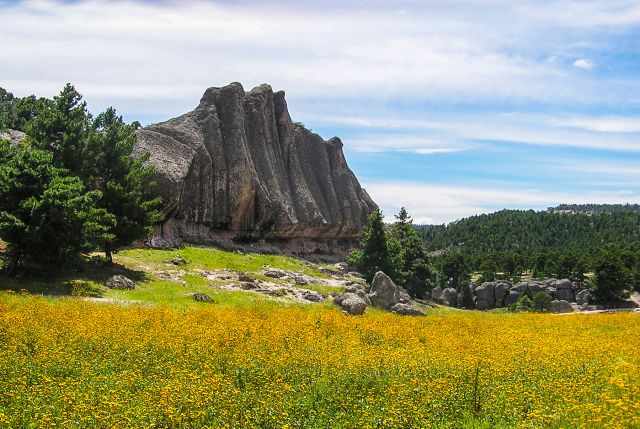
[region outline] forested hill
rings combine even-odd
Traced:
[[[580,254],[593,253],[607,245],[613,245],[617,247],[640,247],[640,212],[633,210],[623,210],[607,212],[596,211],[587,213],[577,212],[571,213],[552,211],[537,212],[533,211],[504,210],[495,213],[479,215],[463,219],[444,226],[418,226],[429,250],[456,249],[468,255],[476,256],[481,254],[511,252],[525,254],[544,250],[573,251]]]

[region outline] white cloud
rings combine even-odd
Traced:
[[[428,224],[439,224],[482,213],[487,213],[506,208],[519,209],[543,209],[563,203],[583,203],[587,202],[610,203],[640,203],[640,193],[626,190],[619,192],[549,192],[532,188],[494,188],[482,186],[459,186],[435,185],[407,182],[371,182],[365,184],[368,192],[381,207],[388,221],[392,221],[395,213],[404,205],[417,223]]]
[[[585,59],[578,59],[574,61],[573,66],[584,70],[591,70],[594,68],[594,64],[591,60]]]
[[[585,130],[603,133],[640,133],[640,117],[569,117],[565,118],[559,118],[552,120],[553,123],[560,126],[583,129]]]
[[[545,6],[533,0],[520,2],[463,0],[455,9],[436,1],[406,2],[403,14],[395,13],[386,2],[372,2],[364,11],[358,3],[340,2],[338,7],[319,7],[311,3],[274,4],[220,3],[197,1],[142,2],[97,0],[73,2],[31,0],[0,8],[4,57],[12,60],[0,63],[0,84],[21,95],[37,91],[43,95],[53,95],[66,81],[73,81],[85,96],[98,104],[114,104],[125,112],[139,98],[150,100],[144,114],[165,115],[181,113],[175,106],[194,105],[206,87],[240,80],[248,87],[264,82],[286,90],[295,98],[333,99],[340,98],[460,100],[466,102],[479,99],[532,99],[545,102],[602,100],[602,88],[595,88],[590,76],[572,76],[558,64],[547,62],[532,47],[550,53],[577,42],[567,29],[576,25],[569,19],[560,19],[552,12],[570,10],[596,29],[601,25],[631,25],[637,22],[635,5],[617,1],[610,7],[557,2]],[[627,97],[636,82],[607,82],[607,97],[617,100]]]
[[[317,123],[333,124],[376,131],[344,141],[357,151],[376,152],[391,150],[445,149],[452,152],[477,148],[484,142],[497,142],[551,146],[562,146],[623,151],[640,151],[640,119],[635,117],[577,117],[562,115],[553,116],[540,114],[502,113],[458,113],[434,115],[426,121],[413,117],[379,116],[354,116],[344,115],[324,116],[304,115],[305,119]]]
[[[423,155],[429,155],[459,152],[471,149],[472,145],[445,140],[439,140],[423,137],[419,135],[397,134],[370,134],[362,136],[348,139],[348,144],[351,149],[361,152],[383,152],[387,151],[410,152]]]

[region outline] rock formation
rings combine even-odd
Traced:
[[[456,289],[452,288],[443,289],[436,287],[431,290],[431,299],[435,302],[448,306],[481,310],[487,310],[513,306],[526,296],[529,301],[535,300],[546,310],[553,312],[566,312],[576,310],[591,310],[596,308],[590,305],[592,298],[592,292],[588,289],[580,288],[568,279],[559,279],[551,278],[543,281],[537,280],[524,281],[514,284],[505,280],[499,280],[492,282],[487,282],[477,285],[472,283],[467,286],[461,286],[461,291],[456,294]],[[465,290],[470,293],[470,305],[463,299]]]
[[[149,153],[149,160],[157,168],[159,186],[164,202],[164,220],[149,243],[158,246],[175,246],[183,241],[224,245],[242,242],[251,243],[300,254],[343,254],[354,245],[369,214],[376,206],[347,165],[342,149],[342,142],[335,137],[327,141],[291,120],[283,92],[273,92],[269,85],[261,85],[247,93],[238,82],[224,87],[207,89],[195,110],[165,122],[149,126],[137,132],[136,153]]]
[[[0,140],[7,140],[11,143],[13,144],[17,144],[21,142],[25,139],[26,135],[23,132],[15,130],[10,129],[5,131],[0,131]]]

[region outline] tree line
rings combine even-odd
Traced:
[[[415,226],[405,208],[401,208],[394,223],[385,225],[381,210],[372,212],[364,232],[361,247],[350,255],[349,263],[359,269],[370,282],[377,271],[384,271],[397,283],[407,289],[412,296],[420,298],[426,296],[431,289],[436,286],[465,290],[470,281],[478,283],[499,280],[520,281],[524,275],[537,279],[554,278],[568,278],[580,286],[592,288],[599,301],[608,302],[625,299],[631,289],[640,290],[640,215],[631,211],[591,215],[570,215],[528,211],[503,211],[490,215],[475,216],[446,226]]]
[[[54,270],[74,261],[83,252],[99,249],[104,252],[106,261],[112,263],[112,253],[121,247],[146,237],[160,216],[160,200],[155,192],[153,178],[155,173],[144,156],[134,157],[135,131],[139,123],[128,124],[111,107],[94,117],[88,111],[86,102],[71,84],[67,84],[58,95],[50,99],[31,97],[18,98],[0,87],[0,131],[11,129],[26,133],[25,141],[15,144],[0,138],[0,237],[8,246],[2,254],[4,269],[13,275],[28,264]]]

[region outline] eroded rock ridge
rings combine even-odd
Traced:
[[[300,254],[341,254],[354,245],[370,213],[376,206],[348,166],[342,150],[342,142],[336,137],[326,141],[300,124],[292,121],[288,111],[284,91],[274,92],[269,85],[261,85],[247,93],[238,82],[224,87],[207,89],[195,110],[173,119],[137,131],[136,152],[150,154],[150,161],[159,173],[158,180],[164,203],[164,220],[149,243],[155,246],[175,246],[183,241],[227,245],[242,243],[273,248]]]

